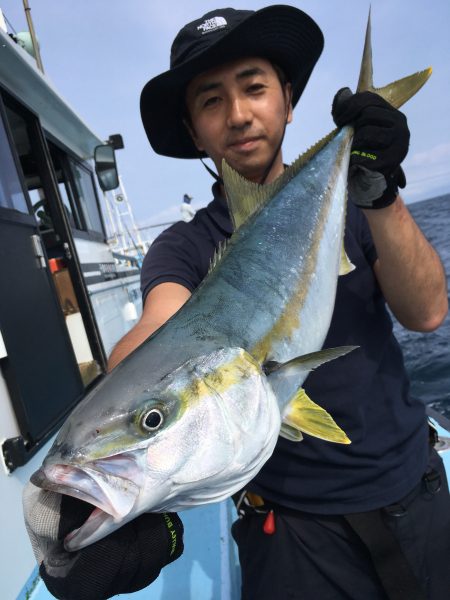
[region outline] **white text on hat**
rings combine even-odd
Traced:
[[[223,17],[217,16],[210,19],[205,20],[202,24],[197,27],[198,30],[202,30],[202,35],[210,32],[219,28],[223,28],[227,25],[227,21]]]

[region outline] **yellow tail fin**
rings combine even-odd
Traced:
[[[371,91],[380,95],[397,109],[408,100],[423,86],[430,76],[432,72],[431,67],[429,68],[398,80],[380,88],[374,88],[373,81],[372,48],[371,38],[371,16],[369,10],[369,14],[366,31],[365,42],[357,90],[358,92],[365,91]]]

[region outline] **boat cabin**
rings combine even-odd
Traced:
[[[114,135],[112,143],[105,142],[94,134],[56,92],[50,82],[36,67],[32,58],[5,33],[0,30],[0,267],[2,287],[0,295],[0,397],[2,416],[0,430],[2,457],[9,472],[25,463],[57,429],[63,419],[97,378],[105,372],[107,356],[115,343],[134,324],[140,307],[138,262],[132,257],[115,257],[107,242],[107,234],[101,207],[105,193],[119,185],[114,156],[114,147],[121,147]]]

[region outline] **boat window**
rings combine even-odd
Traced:
[[[86,224],[88,230],[103,234],[102,222],[100,217],[96,194],[93,181],[92,174],[82,165],[69,157],[69,161],[76,189],[78,199]]]
[[[55,171],[58,178],[58,187],[61,199],[65,208],[68,219],[71,227],[78,229],[82,229],[80,223],[76,221],[76,217],[72,208],[68,192],[66,185],[66,182],[59,179],[60,171]]]
[[[0,163],[2,166],[0,180],[0,207],[15,210],[28,214],[27,204],[25,199],[15,165],[5,128],[2,120],[0,118]]]
[[[29,195],[34,214],[38,223],[41,232],[50,231],[54,229],[51,215],[48,203],[41,180],[40,171],[34,154],[27,120],[20,114],[11,108],[9,105],[5,104],[6,113],[17,152],[21,165],[26,187]]]
[[[77,206],[70,188],[67,170],[67,161],[63,152],[47,139],[55,175],[57,180],[59,192],[70,226],[74,229],[80,230],[84,229],[83,221],[78,207]]]

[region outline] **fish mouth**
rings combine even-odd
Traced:
[[[73,497],[88,503],[95,508],[83,525],[68,534],[64,541],[65,548],[71,551],[80,549],[100,539],[130,519],[130,515],[138,499],[143,478],[134,457],[110,457],[81,465],[59,464],[45,464],[31,476],[31,483],[42,489]],[[125,467],[131,468],[127,474],[118,475]]]

